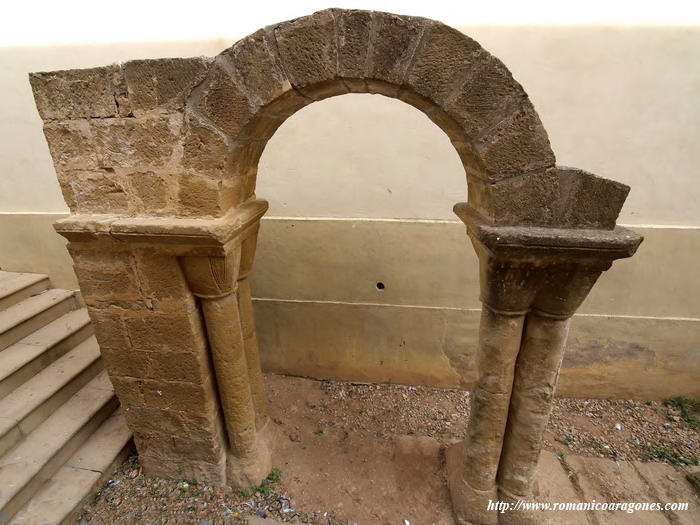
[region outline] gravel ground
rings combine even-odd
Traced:
[[[700,465],[700,429],[697,424],[684,418],[682,412],[671,403],[655,401],[640,402],[629,400],[598,400],[556,399],[547,431],[545,447],[558,451],[566,450],[575,454],[613,458],[617,460],[660,461],[680,466],[689,465]]]
[[[94,500],[85,506],[78,522],[83,525],[112,524],[147,525],[194,524],[202,525],[245,524],[247,516],[276,517],[281,520],[305,523],[319,523],[317,515],[296,512],[290,507],[290,503],[276,488],[276,481],[272,480],[263,483],[257,490],[248,492],[219,487],[210,487],[193,480],[171,480],[147,478],[142,475],[137,456],[133,456],[122,465],[103,489],[99,491]]]
[[[555,400],[553,410],[545,436],[545,447],[553,451],[626,460],[647,461],[662,461],[678,465],[700,465],[700,429],[684,419],[679,409],[658,401],[609,400],[564,398]],[[322,414],[320,422],[324,426],[371,433],[377,436],[390,438],[402,434],[428,435],[443,440],[465,437],[464,423],[469,414],[469,394],[465,391],[385,385],[370,385],[334,382],[324,382],[324,388],[330,399],[318,407]]]
[[[317,381],[268,375],[267,380],[273,419],[285,430],[291,442],[309,439],[308,435],[362,434],[380,442],[392,441],[403,435],[432,436],[442,443],[450,443],[463,437],[469,410],[469,394],[463,391],[430,388]],[[133,457],[120,467],[111,480],[83,510],[79,523],[95,525],[172,524],[216,525],[245,523],[245,516],[268,516],[287,522],[333,525],[337,523],[330,514],[316,508],[314,493],[307,493],[293,501],[286,496],[285,476],[293,476],[294,472],[275,473],[258,488],[247,491],[208,487],[194,480],[170,480],[148,479],[141,474],[137,458]],[[545,437],[545,448],[556,452],[642,461],[664,461],[677,467],[700,464],[700,430],[697,419],[698,404],[619,400],[556,399]],[[293,393],[298,393],[302,410],[286,404]]]

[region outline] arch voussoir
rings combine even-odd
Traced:
[[[530,104],[526,104],[518,110],[499,123],[478,140],[476,147],[489,175],[490,181],[500,180],[549,168],[554,166],[556,161],[549,142],[548,136],[537,113]]]
[[[238,136],[245,125],[254,115],[254,111],[251,106],[248,92],[236,80],[222,64],[218,63],[213,66],[208,77],[206,85],[203,86],[197,102],[193,108],[212,123],[227,136],[233,139]]]
[[[263,107],[273,101],[288,94],[293,88],[276,55],[274,39],[271,28],[265,28],[258,31],[238,41],[234,45],[220,53],[218,57],[226,66],[233,76],[237,78],[249,96],[251,103],[256,109]]]
[[[420,42],[426,27],[431,22],[423,18],[397,15],[381,12],[374,12],[372,20],[372,28],[368,61],[366,72],[366,82],[370,92],[383,94],[387,96],[396,97],[406,77],[410,67],[416,50]]]
[[[336,23],[336,27],[338,54],[338,74],[345,84],[350,92],[366,93],[368,90],[365,78],[367,67],[370,40],[372,33],[372,12],[361,10],[333,10]]]
[[[503,63],[485,50],[481,49],[472,55],[472,63],[462,82],[452,94],[451,98],[445,105],[445,111],[460,124],[468,135],[474,138],[475,142],[489,130],[495,127],[517,110],[532,106],[520,84],[514,80],[510,72]]]
[[[338,52],[336,26],[336,20],[332,10],[326,10],[276,25],[273,30],[282,66],[292,85],[304,95],[314,100],[347,93],[348,89],[338,76]]]
[[[444,107],[449,102],[469,71],[473,68],[479,52],[483,49],[477,42],[457,30],[438,22],[431,22],[426,27],[422,42],[416,53],[410,70],[403,83],[417,93],[429,99],[438,106]]]

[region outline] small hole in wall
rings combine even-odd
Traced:
[[[376,285],[376,289],[380,291],[383,291],[385,288],[385,284],[382,282],[377,282]]]

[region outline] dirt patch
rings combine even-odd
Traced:
[[[444,477],[444,446],[463,438],[469,410],[469,394],[459,390],[317,381],[267,374],[266,381],[272,416],[283,436],[276,452],[276,472],[263,486],[246,491],[207,487],[192,480],[155,480],[142,477],[136,457],[124,464],[98,496],[83,509],[82,522],[96,525],[147,524],[239,524],[249,515],[270,516],[282,521],[331,525],[343,523],[378,524],[445,525],[453,525]],[[690,463],[697,461],[700,433],[677,407],[651,402],[557,399],[546,435],[545,447],[560,454],[580,454],[633,460]]]

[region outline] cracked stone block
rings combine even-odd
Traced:
[[[184,106],[187,98],[195,87],[206,77],[211,59],[200,57],[192,58],[169,58],[146,60],[133,60],[125,63],[123,67],[131,110],[135,116],[140,116],[156,110],[165,111],[174,111],[181,110]]]
[[[103,67],[38,73],[32,73],[28,76],[33,90],[37,108],[42,119],[47,120],[57,120],[87,118],[101,118],[118,116],[119,110],[116,98],[117,91],[116,86],[120,81],[121,70],[117,64]]]

